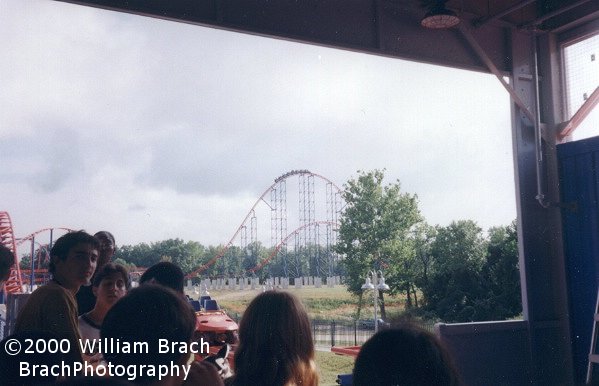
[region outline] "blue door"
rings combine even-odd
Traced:
[[[599,215],[598,211],[599,173],[599,136],[589,139],[558,145],[557,150],[559,167],[562,208],[564,250],[567,270],[566,274],[569,298],[570,322],[575,376],[577,382],[584,382],[589,353],[599,277]]]

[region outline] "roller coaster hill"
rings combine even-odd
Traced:
[[[221,269],[212,270],[218,277],[255,277],[259,272],[264,277],[282,276],[287,279],[292,279],[310,276],[331,278],[339,272],[340,257],[335,253],[333,247],[337,241],[339,218],[343,205],[341,189],[329,179],[321,175],[305,170],[293,170],[280,176],[260,195],[230,239],[213,258],[187,275],[188,279],[204,276],[210,267],[227,259],[238,258],[256,262],[254,266],[244,269],[242,260],[230,265],[237,267],[237,272],[225,272]],[[268,244],[270,238],[270,254],[263,259],[252,255],[258,252],[251,246]],[[226,253],[233,247],[245,252],[245,256],[231,257]],[[296,197],[293,202],[288,197]]]
[[[343,205],[341,189],[327,177],[305,170],[293,170],[280,176],[259,196],[229,240],[214,257],[188,274],[187,279],[206,277],[208,269],[214,265],[211,276],[216,272],[216,277],[254,277],[258,274],[263,277],[282,276],[288,280],[310,276],[331,278],[339,272],[340,257],[335,253],[333,247],[337,240],[338,222]],[[24,237],[16,238],[9,213],[0,211],[0,242],[15,254],[15,261],[3,293],[21,293],[27,285],[31,288],[35,285],[43,284],[50,279],[46,267],[49,260],[49,251],[53,240],[72,229],[61,227],[41,229]],[[227,259],[244,259],[255,262],[251,268],[239,261],[228,265],[237,267],[236,272],[226,272],[220,269]],[[29,248],[31,269],[21,269],[18,248]],[[268,244],[270,239],[269,256],[260,258],[257,249],[251,246]],[[242,258],[230,251],[235,249],[244,252]]]

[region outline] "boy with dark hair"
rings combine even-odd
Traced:
[[[162,261],[151,266],[143,273],[140,279],[140,285],[146,283],[156,283],[170,288],[181,294],[184,294],[184,274],[180,267],[170,262]]]
[[[15,326],[15,332],[30,331],[43,331],[54,333],[58,339],[68,339],[70,343],[70,350],[64,360],[72,362],[82,362],[82,357],[79,345],[80,334],[78,329],[77,310],[75,295],[81,286],[88,284],[95,270],[99,254],[100,245],[97,239],[84,231],[77,231],[68,233],[57,239],[50,253],[49,271],[53,277],[49,283],[40,287],[32,293],[17,318]]]
[[[127,269],[123,266],[119,264],[108,263],[95,274],[92,286],[93,292],[97,299],[95,306],[92,310],[79,316],[79,331],[81,336],[84,341],[89,340],[100,339],[100,329],[106,314],[115,303],[121,298],[125,296],[130,287],[131,283]],[[84,359],[92,364],[102,359],[99,353],[90,351],[86,353],[84,349]]]
[[[127,291],[131,288],[131,280],[127,268],[120,264],[109,263],[96,270],[91,287],[94,295],[97,299],[95,306],[92,310],[79,316],[79,328],[83,338],[89,337],[82,331],[90,327],[97,328],[97,334],[93,338],[99,338],[99,329],[103,319],[111,306],[122,297],[126,295]]]

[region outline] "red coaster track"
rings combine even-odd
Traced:
[[[0,212],[0,243],[13,252],[14,258],[14,263],[11,268],[10,275],[4,286],[4,291],[7,293],[22,293],[22,280],[16,250],[16,244],[11,219],[8,212]]]
[[[290,236],[298,232],[306,229],[311,225],[326,224],[330,226],[337,223],[336,218],[330,218],[325,221],[315,221],[316,219],[305,215],[303,224],[297,229],[291,233],[287,233],[285,220],[286,214],[286,204],[280,202],[286,200],[277,195],[277,188],[288,179],[293,176],[298,176],[308,178],[315,178],[322,181],[328,185],[327,188],[331,196],[335,194],[340,195],[342,190],[334,183],[329,179],[319,174],[311,172],[307,170],[293,170],[276,178],[273,184],[267,188],[257,200],[245,217],[242,222],[228,242],[224,245],[216,256],[187,275],[186,278],[192,278],[200,274],[206,270],[220,259],[224,257],[226,252],[233,244],[236,239],[244,229],[247,223],[251,221],[251,217],[255,215],[255,209],[261,201],[268,205],[265,199],[270,195],[272,204],[274,192],[275,200],[275,207],[270,207],[273,214],[277,213],[278,218],[274,219],[277,223],[275,232],[276,236],[272,246],[275,247],[277,252],[283,247]],[[309,199],[310,187],[306,187],[307,183],[304,181],[305,196],[302,203],[306,212],[314,209],[310,207]],[[277,255],[275,254],[247,272],[254,272],[261,268],[273,259]],[[332,212],[338,210],[330,197],[330,201],[326,206],[331,206],[330,210],[332,216]],[[277,202],[281,204],[276,208]]]
[[[43,232],[50,231],[57,229],[70,232],[72,229],[62,227],[54,228],[45,228],[32,233],[22,238],[17,239],[14,235],[14,231],[9,213],[4,211],[5,212],[0,212],[0,243],[8,248],[13,252],[14,258],[14,263],[11,269],[9,277],[4,286],[5,293],[21,293],[23,286],[22,273],[20,269],[19,260],[17,253],[17,247],[25,242],[34,240],[35,236]]]

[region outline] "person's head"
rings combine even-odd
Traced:
[[[235,351],[235,385],[239,386],[263,384],[272,386],[295,385],[310,386],[318,384],[318,377],[314,362],[314,347],[311,328],[307,313],[299,300],[292,293],[277,291],[268,291],[262,293],[252,300],[242,317],[239,329],[239,344]]]
[[[114,236],[110,232],[106,231],[99,231],[93,235],[99,240],[100,244],[99,258],[98,265],[99,268],[110,261],[114,254],[116,250],[116,245]]]
[[[147,352],[141,349],[136,353],[126,353],[121,351],[104,353],[104,359],[115,366],[122,365],[126,367],[132,365],[168,365],[172,362],[179,365],[185,364],[189,356],[178,351],[180,346],[176,344],[176,349],[169,348],[160,353],[159,339],[165,339],[169,342],[179,342],[190,343],[196,322],[195,314],[188,303],[178,294],[163,285],[147,284],[133,289],[110,309],[104,319],[101,329],[101,338],[112,338],[119,339],[123,347],[127,341],[133,348],[140,343],[148,347]],[[137,378],[132,382],[139,383],[148,383],[156,379],[143,374],[141,378]]]
[[[99,241],[93,236],[82,230],[74,232],[70,232],[57,239],[50,251],[50,258],[49,271],[54,277],[66,282],[64,284],[70,286],[79,286],[89,284],[92,276],[96,268],[100,248]]]
[[[10,249],[2,244],[0,244],[0,290],[4,283],[8,278],[10,274],[11,267],[14,263],[14,255]]]
[[[126,294],[130,287],[131,283],[127,269],[123,266],[119,264],[108,263],[98,271],[94,277],[92,290],[97,299],[96,304],[101,306],[110,307]]]
[[[170,262],[162,261],[151,266],[143,273],[139,281],[140,285],[148,283],[153,283],[162,285],[170,288],[181,294],[184,294],[184,274],[180,267]]]
[[[427,386],[431,385],[442,386],[459,386],[459,378],[447,351],[433,334],[418,327],[410,325],[405,325],[400,327],[382,330],[369,339],[362,347],[356,360],[353,372],[353,386],[379,386],[396,385]]]

